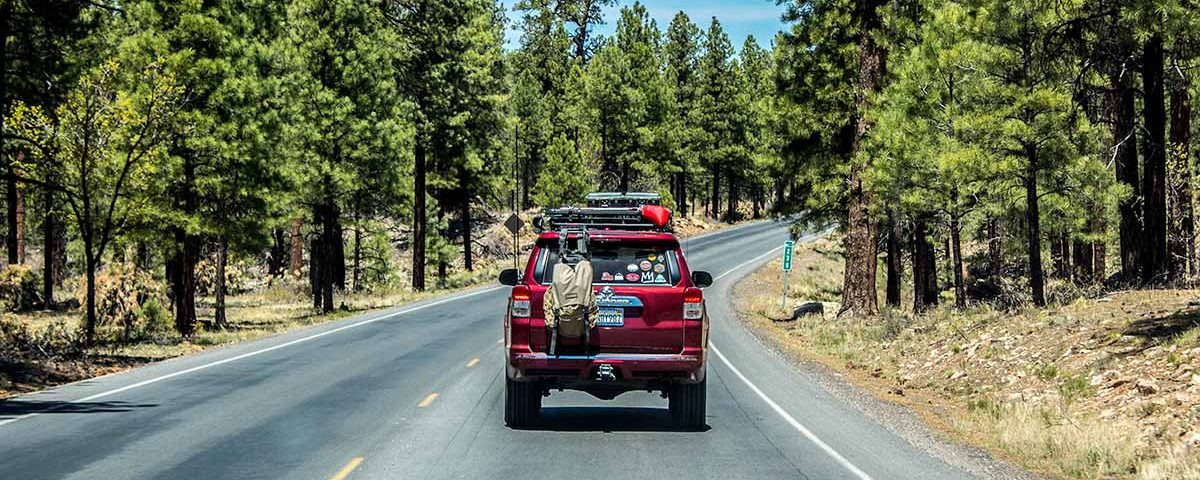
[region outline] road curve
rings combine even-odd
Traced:
[[[675,430],[668,418],[665,399],[649,393],[630,393],[605,403],[584,394],[555,392],[544,402],[542,427],[516,431],[503,426],[503,359],[499,341],[507,289],[491,286],[173,360],[0,402],[0,479],[181,479],[204,478],[371,479],[418,478],[627,479],[659,477],[731,479],[955,479],[972,477],[922,451],[825,391],[820,384],[761,346],[734,317],[728,301],[731,284],[771,256],[787,237],[784,223],[764,222],[685,241],[690,266],[712,272],[718,282],[706,292],[715,349],[709,360],[708,429],[698,432]]]

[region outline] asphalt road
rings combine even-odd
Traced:
[[[507,289],[494,286],[156,364],[0,403],[0,479],[197,479],[201,478],[504,479],[683,478],[742,479],[938,479],[971,477],[916,447],[830,394],[817,381],[765,349],[735,320],[727,303],[730,286],[777,250],[788,234],[781,223],[762,223],[687,241],[687,256],[693,268],[711,271],[718,281],[706,293],[712,325],[707,431],[676,431],[667,417],[666,400],[652,393],[630,393],[606,403],[581,393],[555,393],[545,400],[543,427],[516,431],[503,426],[503,359],[499,342]]]

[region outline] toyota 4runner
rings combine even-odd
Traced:
[[[549,209],[534,224],[544,232],[538,236],[523,270],[507,270],[501,274],[501,283],[513,286],[504,323],[504,342],[506,355],[505,422],[512,427],[526,426],[538,417],[543,397],[567,389],[582,391],[607,401],[629,391],[658,391],[668,400],[670,414],[679,425],[696,430],[705,426],[706,390],[705,371],[709,324],[701,289],[712,284],[710,273],[690,270],[677,238],[670,231],[670,212],[659,206],[655,194],[589,194],[588,207]],[[559,338],[554,344],[543,307],[543,299],[550,284],[553,267],[559,260],[559,242],[584,242],[593,271],[593,286],[599,311],[594,326],[584,338]]]

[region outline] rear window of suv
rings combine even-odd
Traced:
[[[621,245],[592,243],[589,247],[593,269],[593,285],[623,285],[668,286],[677,284],[680,280],[678,261],[674,250],[663,246],[653,245]],[[553,266],[559,262],[557,247],[552,244],[542,247],[535,270],[535,275],[540,284],[546,285],[552,282]]]

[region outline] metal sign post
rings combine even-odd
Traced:
[[[788,285],[788,274],[792,268],[792,263],[794,245],[794,241],[790,240],[785,242],[784,248],[783,265],[783,290],[781,306],[781,310],[786,313],[787,307]]]

